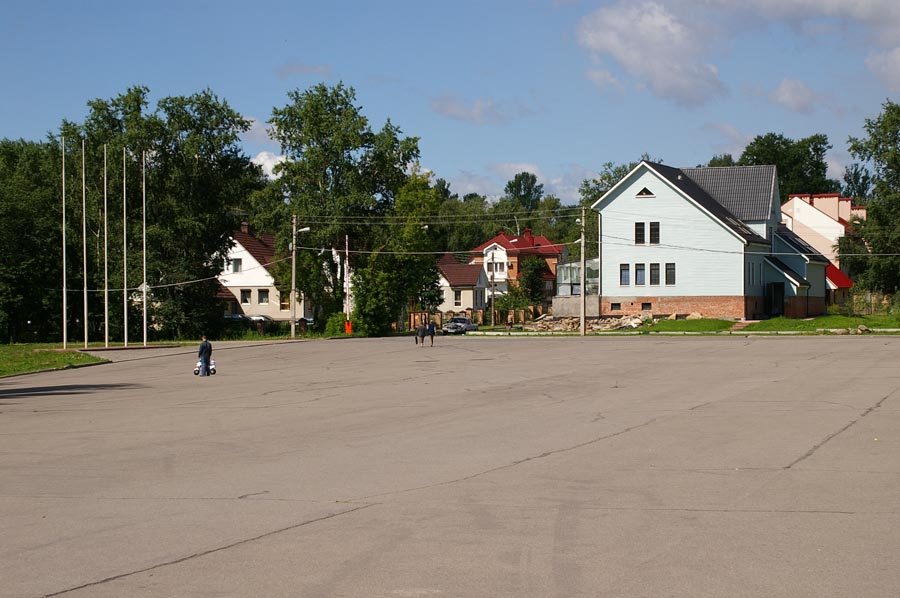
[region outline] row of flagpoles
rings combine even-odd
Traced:
[[[64,350],[68,347],[67,260],[66,231],[66,152],[65,139],[61,137],[62,157],[62,340]],[[89,334],[88,317],[87,232],[85,142],[82,138],[82,237],[83,267],[83,306],[84,348],[88,347]],[[104,346],[109,347],[109,299],[108,276],[108,217],[107,147],[104,143],[103,184],[104,278]],[[128,346],[128,307],[127,224],[126,166],[127,148],[123,147],[122,177],[123,263],[123,314],[124,346]],[[147,263],[146,240],[146,152],[142,152],[141,160],[142,196],[142,232],[143,274],[142,278],[143,346],[147,346]]]

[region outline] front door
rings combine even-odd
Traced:
[[[765,299],[765,311],[768,316],[779,316],[784,314],[784,282],[777,283],[768,283]]]

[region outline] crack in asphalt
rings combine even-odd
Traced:
[[[827,436],[804,454],[789,464],[782,468],[786,470],[793,468],[794,466],[810,457],[826,444],[833,439],[849,429],[861,420],[877,409],[881,407],[884,402],[900,389],[900,386],[882,398],[875,404],[866,409],[861,415],[844,426]]]
[[[655,422],[658,418],[653,418],[647,421],[604,436],[599,437],[574,445],[544,452],[540,454],[531,456],[462,477],[426,485],[375,494],[353,499],[347,499],[347,502],[352,502],[387,496],[424,490],[466,481],[495,472],[515,467],[528,462],[575,450],[622,435],[649,425]]]
[[[271,536],[303,527],[315,523],[320,522],[368,508],[376,505],[368,504],[299,523],[231,543],[226,545],[203,551],[140,569],[112,576],[99,580],[47,594],[42,598],[50,598],[83,589],[96,586],[128,577],[134,575],[181,563],[190,560],[253,542]]]

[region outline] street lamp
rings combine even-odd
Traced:
[[[297,301],[296,274],[296,241],[298,232],[309,232],[311,228],[307,226],[297,230],[297,218],[296,214],[292,216],[292,230],[291,253],[292,276],[291,283],[290,299],[291,303],[291,337],[293,340],[296,336],[296,305]]]

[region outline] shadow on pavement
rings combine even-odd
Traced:
[[[87,394],[98,391],[111,390],[120,390],[144,388],[144,385],[130,384],[67,384],[69,385],[46,386],[9,389],[0,389],[0,400],[8,398],[59,396]]]

